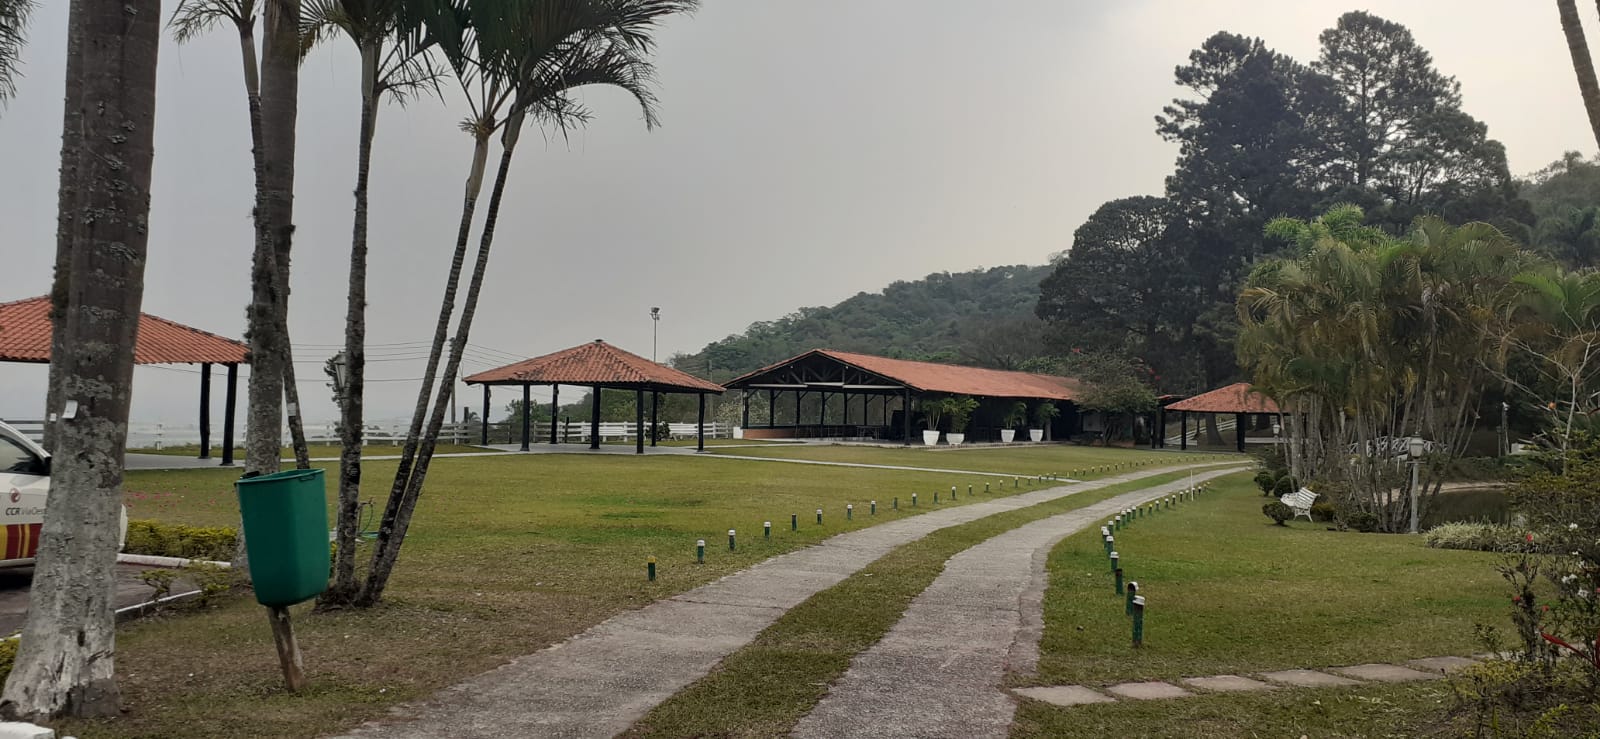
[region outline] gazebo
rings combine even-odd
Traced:
[[[199,459],[210,459],[210,390],[212,364],[221,364],[227,368],[226,397],[223,426],[222,465],[232,465],[238,374],[238,366],[249,361],[247,344],[141,312],[133,361],[138,365],[169,364],[199,364],[201,377],[199,417],[200,448]],[[50,360],[52,332],[49,295],[0,304],[0,362],[48,364]]]
[[[682,393],[698,395],[698,450],[704,450],[706,393],[722,394],[722,387],[671,367],[654,362],[596,339],[592,342],[475,374],[464,379],[467,385],[483,385],[483,444],[487,444],[491,386],[521,386],[524,406],[521,445],[523,452],[530,449],[531,427],[530,387],[536,385],[553,386],[552,406],[557,405],[560,385],[588,386],[593,390],[589,449],[600,449],[600,394],[603,389],[632,390],[636,396],[636,453],[643,454],[645,436],[644,393]],[[550,442],[559,443],[556,414],[552,413]],[[654,426],[656,413],[653,408],[650,420]]]
[[[1281,415],[1281,410],[1274,400],[1257,391],[1248,383],[1241,382],[1226,386],[1167,405],[1161,409],[1162,416],[1158,425],[1164,435],[1166,413],[1176,411],[1181,413],[1180,432],[1180,449],[1188,449],[1188,413],[1219,414],[1235,414],[1236,447],[1239,452],[1245,451],[1247,417],[1253,415]]]

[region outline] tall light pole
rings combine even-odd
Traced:
[[[1419,528],[1419,512],[1418,508],[1420,493],[1418,484],[1420,463],[1425,450],[1425,441],[1419,437],[1412,437],[1408,440],[1407,453],[1409,460],[1411,483],[1410,488],[1410,502],[1409,533],[1416,534]]]
[[[652,307],[650,310],[650,316],[652,320],[652,362],[657,362],[657,354],[658,332],[660,317],[660,307]]]

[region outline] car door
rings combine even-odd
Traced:
[[[6,434],[0,434],[0,495],[4,496],[0,501],[0,531],[0,565],[15,564],[32,559],[36,553],[49,487],[48,467],[44,458],[22,443]]]

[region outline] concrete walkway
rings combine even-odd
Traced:
[[[660,703],[709,672],[722,658],[747,644],[791,608],[834,585],[896,548],[942,528],[1116,484],[1194,467],[1176,466],[1046,489],[937,510],[834,536],[814,546],[773,558],[703,586],[608,619],[571,639],[450,687],[426,701],[396,708],[389,723],[368,724],[350,735],[361,737],[612,737],[625,730]]]
[[[1076,685],[1019,688],[1012,691],[1017,695],[1065,707],[1122,700],[1161,700],[1190,697],[1198,694],[1271,691],[1283,688],[1316,688],[1354,686],[1370,683],[1391,683],[1436,680],[1477,663],[1476,659],[1454,656],[1444,656],[1411,660],[1401,664],[1376,663],[1329,668],[1322,670],[1297,669],[1258,673],[1252,677],[1229,675],[1183,678],[1180,685],[1162,681],[1120,683],[1099,689]]]
[[[792,735],[804,739],[843,737],[1006,737],[1017,705],[1001,686],[1011,660],[1036,654],[1038,633],[1024,631],[1024,610],[1040,607],[1038,599],[1025,597],[1030,589],[1042,590],[1044,565],[1049,551],[1060,540],[1126,509],[1186,489],[1189,479],[1130,492],[1095,504],[1020,526],[951,557],[940,576],[910,604],[900,620],[877,644],[856,656],[848,670],[810,714],[800,721]],[[1195,483],[1240,471],[1234,467],[1194,475]],[[1181,515],[1181,508],[1165,515]]]

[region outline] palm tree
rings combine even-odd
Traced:
[[[1597,78],[1590,51],[1576,6],[1576,0],[1556,0],[1561,23],[1578,80],[1581,95],[1596,141],[1600,144],[1600,82]]]
[[[155,123],[157,54],[160,33],[159,0],[78,0],[71,5],[68,49],[81,57],[67,65],[79,75],[66,84],[82,125],[77,166],[62,175],[76,178],[75,195],[57,207],[72,214],[57,221],[72,224],[65,304],[58,305],[52,345],[68,347],[51,358],[51,374],[64,377],[58,383],[74,388],[75,409],[57,423],[55,461],[26,620],[15,662],[0,699],[0,714],[40,721],[62,715],[105,718],[119,713],[115,675],[114,592],[123,465],[132,382],[133,350],[142,300]]]
[[[20,75],[19,66],[22,47],[25,43],[25,31],[31,12],[34,8],[34,0],[0,0],[0,101],[4,101],[15,94],[15,80]]]
[[[220,25],[231,25],[237,34],[240,42],[244,87],[248,109],[256,192],[258,204],[268,191],[269,156],[264,143],[261,94],[261,71],[257,56],[254,30],[260,7],[255,0],[181,0],[168,23],[176,41],[185,43]],[[284,354],[281,362],[281,383],[286,402],[296,411],[289,414],[289,424],[297,468],[306,469],[310,464],[299,407],[296,379],[289,348],[286,312],[281,312],[274,334],[280,336]],[[270,263],[260,262],[260,277],[274,281],[274,294],[287,296],[288,254],[286,248]],[[258,251],[272,245],[274,232],[266,208],[255,209],[256,246]],[[265,472],[275,471],[277,464],[276,455],[269,462],[263,456],[252,463],[247,461],[247,469]],[[255,375],[272,364],[253,359],[252,388]],[[272,435],[275,450],[278,436],[275,431]],[[276,5],[284,0],[269,0]]]
[[[379,531],[369,574],[359,601],[366,606],[379,601],[409,525],[454,388],[446,382],[435,395],[432,386],[448,327],[486,158],[488,138],[499,129],[502,150],[472,275],[443,376],[455,378],[466,346],[493,243],[499,209],[522,124],[528,119],[564,130],[587,120],[590,112],[570,95],[573,90],[592,85],[615,86],[630,94],[641,107],[648,129],[657,126],[652,66],[646,58],[654,46],[653,33],[665,17],[694,10],[699,0],[555,0],[534,4],[505,0],[479,0],[464,7],[468,32],[459,44],[443,45],[465,89],[484,92],[474,109],[475,117],[462,127],[474,135],[476,144],[458,240],[413,423]],[[434,394],[432,412],[425,429],[420,429],[429,394]]]
[[[347,369],[345,383],[339,392],[341,445],[334,584],[320,599],[324,606],[348,604],[359,591],[355,576],[355,549],[359,528],[359,496],[362,445],[369,174],[378,103],[386,95],[403,100],[411,91],[432,86],[437,78],[428,55],[434,39],[426,34],[420,19],[411,16],[404,0],[313,0],[306,8],[301,37],[308,48],[336,34],[344,35],[356,45],[360,61],[360,113],[358,135],[358,160],[348,288],[344,355]]]

